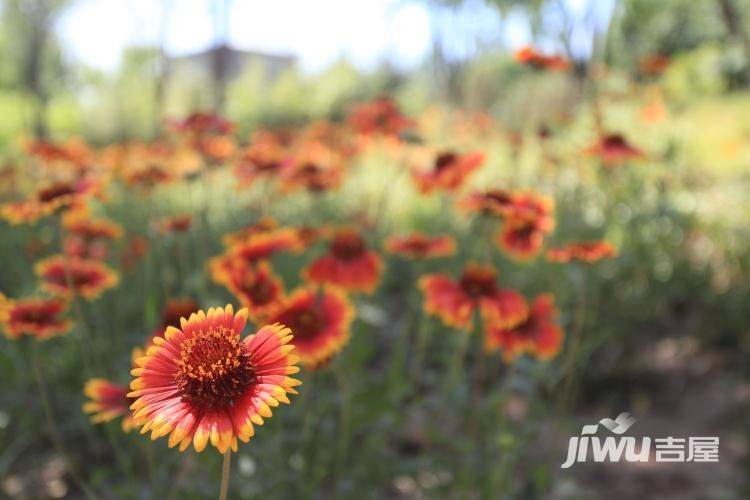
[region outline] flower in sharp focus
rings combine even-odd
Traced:
[[[74,293],[90,300],[98,297],[104,291],[118,285],[118,277],[116,273],[104,264],[96,260],[65,257],[61,255],[55,255],[35,263],[35,272],[41,279],[43,288],[51,293],[68,296]]]
[[[182,452],[192,443],[196,451],[201,452],[209,443],[223,453],[230,449],[237,451],[238,439],[246,443],[254,434],[254,425],[262,425],[272,415],[271,408],[289,402],[287,394],[297,394],[295,389],[301,382],[289,376],[299,371],[297,356],[292,354],[291,331],[282,325],[264,326],[255,334],[242,339],[241,334],[246,324],[248,310],[244,309],[235,314],[229,305],[225,308],[210,308],[207,313],[200,311],[181,321],[181,328],[167,327],[164,338],[158,337],[144,356],[136,360],[129,397],[134,398],[131,408],[142,433],[150,431],[152,439],[169,435],[169,447],[178,446]]]
[[[456,247],[454,239],[449,236],[430,236],[419,232],[415,232],[407,235],[391,236],[386,242],[386,247],[389,252],[405,256],[412,259],[424,259],[444,257],[455,254]]]
[[[555,305],[553,296],[549,294],[542,294],[536,298],[529,309],[529,313],[527,319],[511,328],[494,325],[489,325],[485,332],[485,348],[489,351],[501,349],[506,360],[512,359],[526,352],[540,359],[550,359],[559,353],[564,339],[564,332],[557,322],[558,310]]]
[[[108,380],[100,378],[92,378],[85,383],[83,393],[90,400],[83,404],[83,411],[90,415],[90,421],[94,424],[108,422],[118,417],[122,417],[121,425],[124,432],[128,432],[137,427],[129,407],[133,400],[128,397],[129,387],[118,385]]]
[[[3,323],[6,336],[12,339],[16,339],[23,335],[29,335],[41,340],[67,333],[72,326],[72,322],[64,317],[67,310],[67,304],[61,299],[32,299],[10,300],[3,299],[3,304],[0,304],[0,323]]]
[[[382,262],[380,256],[373,251],[368,249],[359,232],[351,228],[341,228],[334,233],[328,252],[310,264],[303,273],[303,277],[312,283],[329,284],[354,292],[372,293],[379,281],[382,270]]]
[[[454,191],[461,187],[471,174],[481,167],[484,161],[484,153],[476,152],[461,154],[451,151],[444,151],[437,154],[431,168],[427,170],[412,170],[412,177],[417,187],[423,195],[437,190]]]
[[[618,253],[616,247],[607,241],[601,240],[596,241],[586,241],[571,243],[563,247],[549,248],[546,253],[547,260],[554,262],[563,263],[573,261],[579,261],[589,263],[593,263],[605,259],[615,258]]]
[[[427,274],[418,281],[424,295],[424,311],[441,319],[446,325],[458,328],[470,328],[474,312],[479,310],[486,328],[490,324],[511,327],[524,320],[528,312],[528,307],[526,301],[521,294],[513,290],[499,288],[497,281],[497,273],[493,267],[474,264],[468,264],[459,280],[455,280],[445,274]]]
[[[295,352],[300,358],[302,363],[309,368],[316,368],[326,363],[345,346],[349,339],[351,323],[354,315],[352,306],[346,296],[340,291],[326,287],[320,288],[308,287],[298,289],[287,298],[269,320],[287,325],[294,331],[294,338]]]

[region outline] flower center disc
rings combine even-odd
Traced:
[[[472,298],[491,295],[498,289],[495,281],[495,277],[492,273],[484,272],[477,270],[467,270],[461,278],[460,285],[463,291]]]
[[[300,339],[305,339],[313,337],[321,331],[325,322],[325,318],[321,312],[315,309],[310,308],[297,311],[297,312],[291,321],[292,325],[291,326],[295,336]]]
[[[184,401],[204,409],[223,409],[230,408],[256,378],[255,368],[251,355],[237,332],[223,327],[199,332],[182,344],[176,377],[177,386]]]
[[[365,250],[364,242],[360,236],[353,232],[345,232],[336,235],[331,244],[331,250],[334,255],[343,260],[352,260],[362,255]]]

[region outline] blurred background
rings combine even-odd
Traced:
[[[238,143],[260,130],[300,129],[316,121],[342,122],[353,105],[388,95],[418,124],[419,142],[487,153],[487,165],[472,187],[535,188],[555,199],[557,228],[552,242],[605,238],[620,248],[620,257],[584,271],[539,260],[519,264],[499,254],[492,256],[504,282],[527,293],[554,292],[566,332],[574,328],[582,287],[586,296],[585,330],[571,404],[561,423],[551,421],[564,363],[522,360],[511,367],[496,359],[482,407],[486,435],[467,432],[460,415],[475,404],[462,394],[442,394],[436,381],[454,344],[438,342],[417,395],[402,393],[399,375],[383,377],[396,335],[405,330],[406,306],[421,306],[403,261],[388,257],[389,276],[374,297],[359,300],[351,344],[338,364],[349,373],[349,460],[330,478],[339,439],[340,382],[329,372],[315,379],[317,400],[283,409],[237,457],[230,498],[613,498],[736,499],[749,497],[750,321],[750,199],[750,3],[744,0],[180,0],[3,0],[0,6],[0,157],[20,173],[18,186],[2,175],[3,201],[18,199],[28,172],[24,148],[33,137],[60,144],[77,137],[94,149],[163,139],[165,123],[202,110],[232,119]],[[179,185],[165,187],[147,203],[121,186],[103,212],[126,226],[126,234],[144,234],[157,251],[113,293],[85,307],[97,330],[116,333],[107,375],[127,383],[129,350],[156,326],[166,295],[190,295],[206,306],[233,300],[224,289],[207,283],[204,258],[220,253],[222,235],[256,220],[265,185],[203,210],[217,194]],[[88,484],[105,498],[214,498],[220,458],[211,452],[184,458],[133,433],[123,436],[116,422],[92,428],[81,411],[83,380],[75,346],[47,352],[53,402],[66,443]],[[378,149],[357,158],[358,169],[338,192],[315,201],[296,194],[269,211],[283,224],[347,223],[352,213],[387,218],[390,230],[454,234],[459,244],[473,245],[483,230],[444,210],[447,198],[419,198],[407,179],[395,177],[401,161]],[[82,498],[64,462],[41,432],[44,422],[22,346],[3,340],[0,356],[0,495],[12,498]],[[721,436],[719,464],[582,464],[561,472],[568,436],[578,435],[581,426],[631,411],[637,436]],[[13,298],[34,291],[33,261],[56,245],[51,227],[13,227],[0,225],[0,291]],[[582,153],[605,131],[622,134],[647,157],[636,166],[606,170]],[[518,63],[516,52],[526,46],[570,60],[570,71],[540,71]],[[187,236],[158,234],[152,221],[192,210],[202,215]],[[282,257],[283,277],[294,281],[301,263]],[[362,207],[386,191],[394,181],[394,201]],[[212,178],[218,192],[234,192],[228,175]],[[430,269],[457,275],[462,266],[453,261]],[[432,320],[427,327],[438,340],[451,333]],[[372,238],[386,237],[387,231],[378,226]]]

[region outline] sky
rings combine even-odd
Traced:
[[[437,30],[444,39],[448,57],[460,58],[472,54],[479,45],[504,45],[512,49],[529,43],[531,39],[529,28],[520,12],[512,12],[502,18],[496,10],[486,6],[481,0],[470,0],[458,11],[428,9],[425,1],[415,0],[149,0],[75,0],[59,19],[57,30],[69,57],[104,71],[117,70],[122,51],[126,46],[156,44],[164,32],[164,45],[168,53],[175,55],[200,51],[212,45],[217,32],[212,11],[217,6],[230,5],[226,26],[219,30],[227,33],[226,42],[235,48],[295,55],[303,71],[314,72],[322,70],[343,56],[362,69],[370,69],[386,61],[401,69],[409,69],[419,64],[432,50],[433,33]],[[572,12],[584,12],[587,0],[566,0]],[[162,9],[169,9],[168,23],[162,28]],[[599,1],[608,5],[612,0]]]

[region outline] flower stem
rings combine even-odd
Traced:
[[[337,364],[334,369],[334,373],[339,387],[340,399],[340,405],[339,436],[336,453],[335,480],[338,482],[341,478],[349,445],[350,435],[351,396],[349,384],[341,366]]]
[[[219,500],[226,500],[227,498],[228,487],[230,471],[231,461],[231,449],[229,449],[223,454],[222,472],[222,476],[220,489]]]
[[[40,399],[46,419],[48,433],[57,451],[63,458],[68,465],[70,475],[73,481],[89,500],[98,498],[86,484],[76,470],[72,461],[66,451],[58,429],[55,422],[54,414],[45,382],[38,351],[38,340],[32,345],[32,367]]]
[[[577,305],[574,321],[571,340],[571,345],[566,358],[563,371],[564,380],[558,403],[558,409],[560,412],[564,411],[569,401],[573,381],[575,373],[576,363],[582,340],[582,334],[585,320],[586,304],[586,277],[585,270],[583,270],[580,278]]]

